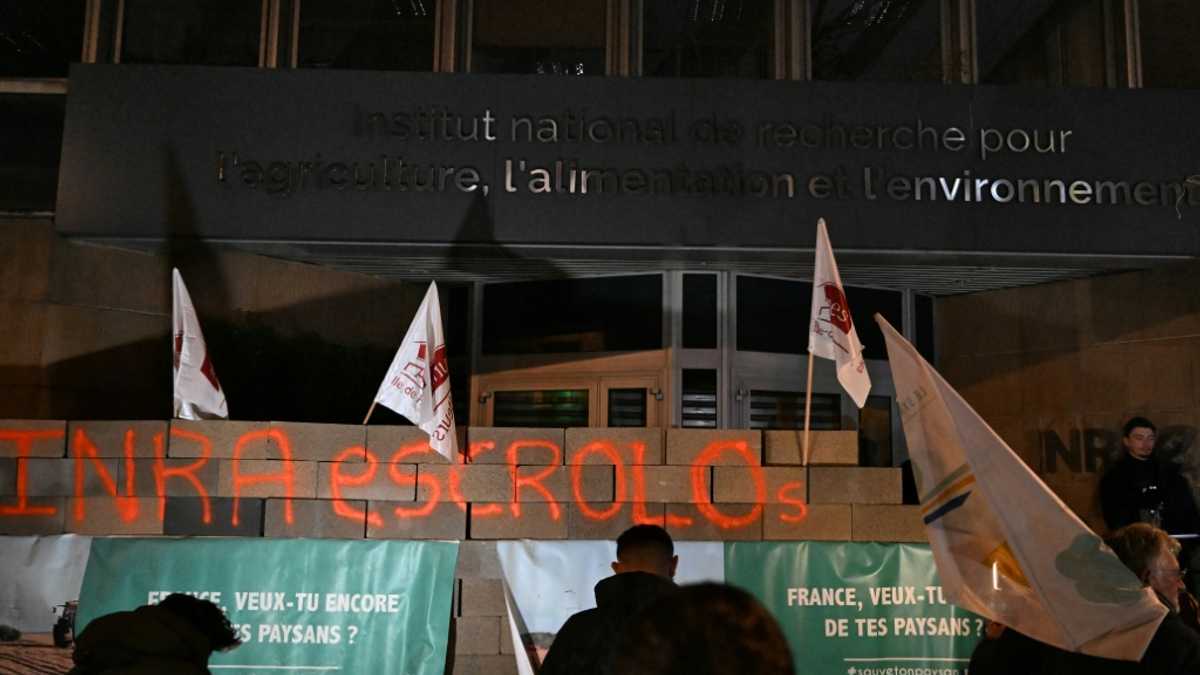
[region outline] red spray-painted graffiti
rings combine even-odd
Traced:
[[[0,430],[0,442],[14,442],[17,448],[16,477],[16,484],[15,488],[17,500],[16,505],[0,505],[0,516],[53,516],[58,510],[54,506],[31,506],[28,502],[28,471],[27,458],[31,456],[33,443],[42,440],[54,440],[62,437],[64,432],[57,430],[21,430]]]
[[[595,440],[576,450],[565,465],[561,447],[543,439],[517,439],[503,449],[512,490],[510,503],[476,503],[469,509],[473,518],[500,517],[508,510],[512,518],[522,518],[523,494],[545,504],[551,520],[563,519],[563,506],[550,485],[558,471],[566,471],[570,489],[569,499],[584,519],[600,523],[617,517],[628,505],[631,521],[684,528],[694,525],[697,519],[680,514],[650,515],[647,508],[644,443]],[[417,470],[423,455],[434,452],[425,441],[400,445],[386,460],[386,472],[380,471],[381,458],[363,446],[347,447],[331,455],[327,486],[331,511],[339,517],[382,527],[387,518],[410,519],[429,517],[446,500],[465,513],[469,506],[462,493],[463,470],[487,453],[497,452],[495,441],[471,442],[464,463],[446,466],[444,471]],[[168,481],[180,481],[194,493],[186,496],[200,500],[202,523],[213,524],[212,499],[220,486],[205,483],[202,472],[211,461],[227,462],[229,479],[224,496],[232,497],[231,525],[239,525],[239,503],[244,497],[269,495],[282,500],[286,524],[294,523],[293,500],[297,498],[297,465],[290,436],[281,428],[257,429],[239,435],[227,460],[215,457],[212,440],[204,433],[171,426],[171,442],[193,444],[186,458],[166,457],[164,434],[153,434],[152,489],[157,501],[157,519],[165,519]],[[752,526],[764,517],[764,504],[771,501],[783,506],[775,515],[782,523],[797,524],[808,516],[803,481],[787,481],[775,487],[775,498],[768,501],[768,484],[764,469],[744,440],[714,440],[702,448],[688,467],[692,502],[697,517],[720,529],[731,530]],[[89,472],[96,476],[104,494],[89,499],[112,499],[119,520],[130,523],[142,516],[137,482],[136,433],[132,427],[125,431],[120,456],[102,452],[84,426],[74,428],[66,450],[74,471],[70,516],[78,522],[88,518],[86,488]],[[0,443],[12,443],[16,450],[15,503],[0,503],[0,517],[28,517],[56,515],[57,506],[31,504],[28,467],[34,443],[62,439],[62,430],[26,429],[0,429]],[[711,497],[712,468],[726,454],[735,456],[753,488],[754,498],[742,504],[716,504]],[[384,487],[416,488],[416,499],[410,504],[391,506],[390,512],[356,507],[364,499],[347,497],[347,491],[368,489],[385,480]],[[587,461],[597,459],[613,468],[612,501],[593,503],[586,498],[584,471]],[[275,451],[270,471],[255,471],[265,465],[246,459],[247,449],[264,444]],[[534,452],[545,459],[538,465],[521,464],[521,459]],[[123,469],[115,478],[110,467],[115,459]],[[624,460],[621,450],[628,449],[631,461]]]

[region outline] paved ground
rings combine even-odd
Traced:
[[[27,635],[15,642],[0,642],[0,673],[7,675],[61,675],[72,668],[71,648],[60,649],[54,647],[50,635]]]

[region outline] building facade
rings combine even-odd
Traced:
[[[876,386],[860,412],[838,388],[829,364],[818,362],[813,384],[815,428],[858,430],[862,465],[898,466],[906,456],[882,341],[870,318],[881,313],[943,366],[966,354],[958,319],[994,291],[1186,262],[1197,254],[1195,153],[1196,7],[1168,0],[819,2],[812,0],[535,2],[451,0],[151,2],[138,0],[10,4],[0,96],[7,150],[0,158],[12,280],[4,292],[23,329],[9,336],[8,417],[90,418],[99,398],[115,417],[165,417],[165,358],[110,374],[165,333],[167,270],[177,264],[202,282],[196,297],[224,372],[235,417],[355,422],[428,280],[442,282],[458,419],[483,427],[657,427],[785,429],[803,425],[805,342],[815,221],[826,218]],[[1040,467],[1044,441],[1013,440]],[[1019,368],[995,376],[1034,379]],[[1042,439],[1040,421],[1021,426]]]

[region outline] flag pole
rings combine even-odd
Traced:
[[[373,401],[363,420],[362,425],[366,426],[376,406],[377,401]]]
[[[806,390],[804,428],[802,449],[803,465],[808,466],[810,431],[810,419],[812,391],[813,352],[810,350],[808,354],[808,366]]]

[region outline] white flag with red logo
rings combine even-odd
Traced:
[[[456,428],[451,395],[449,373],[436,283],[432,282],[374,399],[407,418],[429,435],[430,446],[452,462],[456,461],[457,447]]]
[[[182,419],[228,419],[228,413],[226,400],[216,375],[196,313],[185,285],[178,269],[173,269],[173,331],[174,417]]]
[[[819,219],[818,224],[808,351],[815,356],[835,361],[837,379],[859,408],[864,407],[871,384],[862,354],[862,345],[855,330],[838,270],[829,242],[824,219]]]

